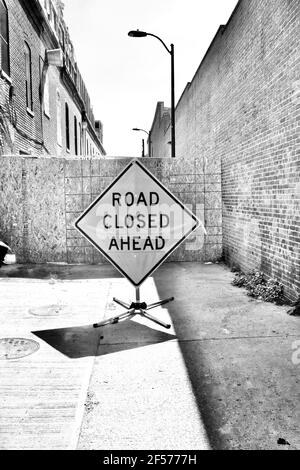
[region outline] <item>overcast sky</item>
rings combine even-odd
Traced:
[[[137,38],[128,38],[128,30],[140,29],[161,37],[168,47],[173,43],[175,47],[175,68],[176,104],[185,86],[193,77],[220,24],[226,24],[238,0],[84,0],[65,0],[65,18],[74,45],[76,57],[80,71],[85,81],[93,105],[95,117],[104,123],[104,146],[109,156],[141,156],[142,138],[147,138],[146,134],[132,131],[133,126],[149,131],[152,123],[157,102],[163,100],[166,106],[170,106],[170,56],[159,41],[153,37]]]

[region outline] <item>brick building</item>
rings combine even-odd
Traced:
[[[0,45],[0,154],[26,154],[67,156],[68,154],[95,157],[105,156],[102,122],[95,120],[89,96],[75,60],[74,49],[63,16],[63,2],[59,0],[0,0]]]
[[[171,109],[164,106],[164,102],[158,102],[157,104],[155,113],[152,125],[149,134],[148,144],[149,148],[149,156],[154,158],[159,157],[171,157],[171,144],[170,146],[171,138],[170,126],[171,120]],[[149,147],[149,142],[152,144]]]
[[[259,269],[282,283],[288,298],[297,299],[300,291],[300,33],[300,0],[240,0],[226,26],[221,26],[193,78],[186,87],[176,107],[176,155],[189,160],[201,156],[208,165],[221,165],[222,201],[223,254],[227,262],[244,270]],[[160,133],[152,134],[152,145],[157,156],[164,156],[166,143],[162,124]],[[161,121],[157,113],[157,125]]]

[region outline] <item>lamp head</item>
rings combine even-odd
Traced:
[[[141,31],[137,29],[136,31],[129,31],[128,36],[133,37],[143,37],[147,36],[148,33],[147,33],[143,31]]]

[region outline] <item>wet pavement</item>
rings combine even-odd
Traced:
[[[1,324],[0,347],[0,449],[170,449],[300,449],[299,426],[300,421],[299,388],[300,357],[295,349],[300,342],[300,318],[286,315],[289,307],[274,305],[250,299],[244,291],[231,285],[233,274],[224,266],[193,263],[166,263],[142,285],[140,299],[148,303],[175,295],[175,301],[150,312],[173,327],[169,330],[139,316],[94,330],[93,323],[115,316],[124,310],[111,300],[114,296],[130,303],[134,298],[134,289],[112,266],[75,266],[67,265],[5,266],[0,271],[0,314]]]

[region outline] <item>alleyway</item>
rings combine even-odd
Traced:
[[[140,318],[95,330],[92,324],[123,310],[111,301],[114,296],[127,301],[133,300],[134,290],[111,266],[72,266],[52,265],[3,267],[0,272],[0,308],[1,326],[0,349],[0,449],[170,449],[300,449],[299,428],[299,364],[293,361],[294,345],[300,338],[300,319],[286,315],[287,308],[252,300],[244,292],[231,285],[232,273],[223,265],[203,265],[196,263],[170,263],[162,266],[141,288],[141,299],[149,303],[175,294],[175,302],[153,311],[153,315],[173,325],[169,331]],[[278,445],[278,439],[284,439],[287,445]]]

